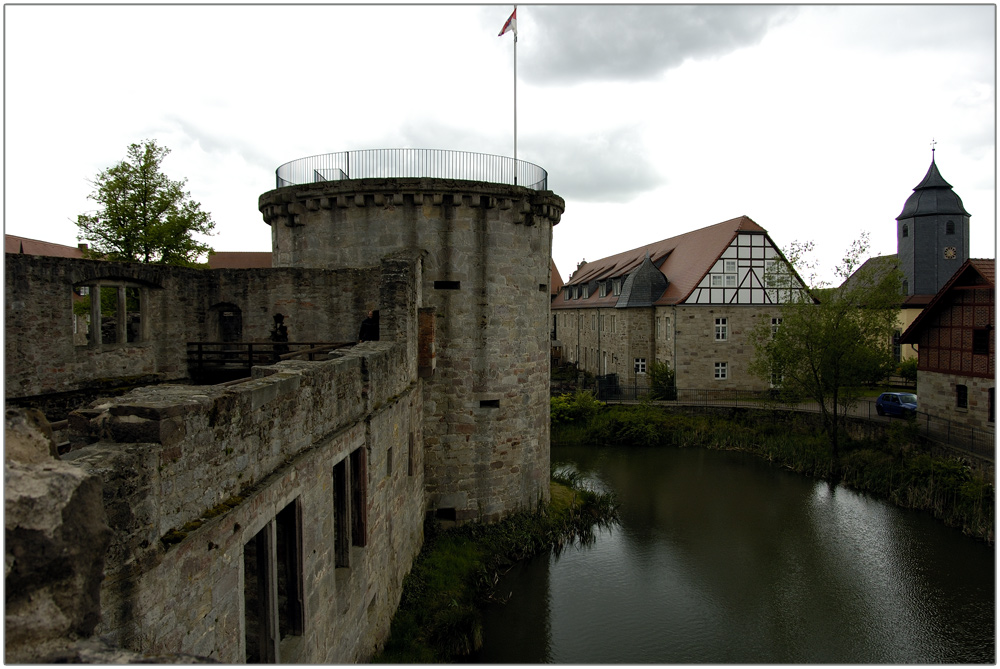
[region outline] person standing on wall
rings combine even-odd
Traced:
[[[358,337],[359,343],[367,341],[379,341],[379,314],[378,310],[369,310],[366,318],[362,320]]]

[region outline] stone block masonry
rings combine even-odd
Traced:
[[[143,388],[93,406],[84,425],[98,442],[70,454],[73,462],[104,480],[104,503],[113,533],[101,594],[103,618],[97,632],[122,646],[152,653],[180,652],[240,664],[252,657],[247,647],[271,647],[271,660],[289,663],[346,663],[366,660],[384,641],[401,592],[402,581],[421,545],[424,511],[421,443],[421,389],[401,359],[407,347],[393,342],[373,342],[339,359],[314,363],[290,361],[255,370],[255,379],[229,387],[160,386]],[[253,571],[245,562],[246,547],[263,533],[273,532],[261,568],[275,570],[278,585],[298,578],[298,610],[287,613],[288,594],[279,587],[263,616],[275,619],[276,634],[260,634]],[[351,516],[366,519],[343,561],[337,555],[339,484],[353,488]],[[353,459],[365,462],[365,471],[337,481],[337,466]],[[271,530],[291,507],[294,531]],[[299,621],[286,629],[276,624],[291,614]]]
[[[518,508],[532,508],[547,497],[549,469],[548,406],[549,380],[549,297],[552,226],[559,222],[565,203],[551,192],[493,183],[423,178],[389,178],[322,182],[280,188],[261,195],[258,207],[272,231],[275,267],[346,267],[370,265],[398,251],[422,254],[423,272],[418,294],[422,334],[427,347],[417,354],[424,381],[424,421],[428,507],[435,513],[451,520],[494,520]]]

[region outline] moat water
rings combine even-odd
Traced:
[[[744,454],[692,449],[553,447],[552,462],[570,464],[596,488],[614,491],[621,503],[621,524],[600,534],[592,546],[572,548],[519,565],[504,578],[498,591],[510,600],[486,611],[484,647],[474,660],[491,663],[995,663],[995,550],[926,515],[904,510],[865,495],[778,469]]]

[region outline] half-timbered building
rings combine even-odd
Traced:
[[[806,286],[793,273],[779,284],[772,279],[788,265],[766,230],[745,215],[595,261],[582,263],[568,280],[552,303],[555,345],[561,346],[563,358],[597,375],[616,374],[622,381],[642,383],[652,362],[667,362],[675,372],[677,389],[764,389],[768,384],[747,371],[754,349],[747,336],[758,319],[771,319],[776,328],[781,321],[776,306],[800,295]]]
[[[995,259],[969,259],[964,263],[902,335],[902,342],[916,345],[918,349],[918,382],[921,411],[975,428],[995,429]]]

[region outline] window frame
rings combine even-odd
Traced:
[[[718,362],[718,361],[714,363],[714,380],[728,380],[728,362],[724,361]]]
[[[717,317],[713,320],[715,321],[714,330],[714,341],[728,341],[728,317]]]

